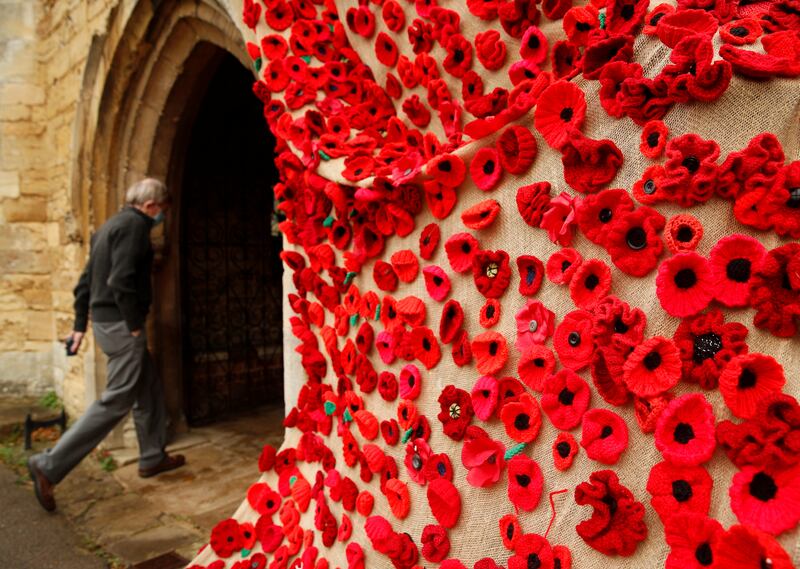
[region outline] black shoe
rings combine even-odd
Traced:
[[[161,462],[149,468],[139,468],[138,474],[142,478],[148,478],[159,474],[165,472],[176,469],[184,465],[186,461],[184,456],[179,454],[174,455],[165,455]]]
[[[44,475],[38,468],[30,457],[27,462],[27,465],[31,480],[32,480],[36,497],[41,506],[50,513],[56,509],[56,505],[53,492],[54,486]]]

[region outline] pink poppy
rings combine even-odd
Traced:
[[[530,301],[515,315],[517,326],[517,339],[515,345],[522,353],[537,345],[542,344],[552,335],[554,328],[554,313],[548,309],[540,301]]]

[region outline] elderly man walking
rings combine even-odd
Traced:
[[[147,348],[145,321],[152,298],[151,273],[153,254],[150,239],[151,228],[162,221],[168,204],[167,188],[159,181],[148,177],[132,186],[126,191],[126,206],[103,225],[92,238],[90,257],[75,289],[75,325],[67,343],[68,353],[75,354],[81,345],[90,315],[95,339],[108,358],[106,389],[79,420],[66,432],[53,448],[29,458],[28,465],[38,501],[48,512],[55,509],[54,488],[76,465],[100,443],[114,427],[132,408],[140,452],[139,476],[148,477],[182,466],[186,461],[182,455],[168,456],[164,449],[166,442],[166,416],[162,386]]]

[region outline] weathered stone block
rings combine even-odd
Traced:
[[[45,222],[47,219],[47,203],[46,199],[38,197],[21,197],[15,200],[8,200],[3,203],[3,212],[7,222]]]
[[[30,251],[0,250],[0,267],[4,267],[5,271],[11,273],[46,274],[50,272],[51,264],[49,253],[42,251]]]
[[[0,198],[16,198],[20,196],[19,175],[17,171],[6,171],[0,170]]]
[[[45,103],[45,93],[44,89],[34,84],[26,83],[17,83],[7,82],[0,85],[0,103],[8,104],[40,105]]]

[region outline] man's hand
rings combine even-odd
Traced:
[[[139,329],[131,332],[131,335],[134,337],[139,337],[141,334],[141,329]]]
[[[77,353],[80,347],[85,334],[84,332],[72,331],[70,335],[66,340],[69,344],[70,340],[71,342],[69,345],[69,352],[73,354]]]

